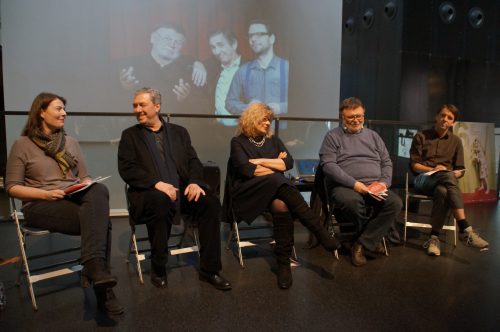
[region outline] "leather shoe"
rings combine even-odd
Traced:
[[[116,277],[112,276],[109,272],[107,268],[105,260],[101,258],[93,258],[85,263],[83,268],[81,272],[81,282],[83,287],[85,288],[89,287],[92,282],[94,288],[102,288],[104,289],[113,287],[116,285],[117,281]]]
[[[338,239],[333,236],[330,235],[328,231],[324,228],[323,228],[318,232],[317,231],[316,236],[319,242],[324,248],[325,250],[330,251],[334,251],[340,249],[342,245],[341,244],[338,240]]]
[[[351,260],[353,265],[358,267],[366,264],[367,262],[366,258],[364,254],[364,249],[361,243],[355,242],[352,247],[351,250]]]
[[[158,275],[153,271],[151,271],[151,283],[156,287],[161,289],[166,288],[168,287],[167,275],[160,276]]]
[[[110,288],[102,289],[104,288],[93,288],[96,296],[98,308],[101,311],[109,315],[120,315],[124,313],[124,308],[116,297],[112,289]]]
[[[282,289],[289,289],[292,285],[293,281],[290,264],[278,264],[277,278],[278,283],[278,287]]]
[[[379,256],[383,256],[387,254],[386,253],[384,246],[382,242],[380,242],[375,248],[375,249],[371,251],[367,250],[365,253],[365,256],[368,256],[372,258],[375,258]]]
[[[200,281],[205,281],[213,285],[216,289],[223,290],[230,290],[232,287],[230,282],[221,276],[217,273],[211,273],[200,270],[199,277]]]

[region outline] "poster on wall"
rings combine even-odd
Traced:
[[[495,169],[495,146],[494,123],[457,122],[453,130],[456,135],[461,138],[464,149],[464,158],[466,171],[464,176],[459,181],[459,186],[463,194],[465,204],[466,203],[497,201],[497,189]]]

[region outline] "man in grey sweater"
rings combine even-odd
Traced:
[[[387,234],[396,217],[402,208],[402,202],[398,195],[389,190],[392,178],[392,163],[384,143],[380,136],[374,131],[367,128],[363,128],[365,108],[359,99],[352,97],[342,101],[339,109],[342,121],[342,126],[332,129],[326,134],[319,152],[321,163],[327,182],[330,199],[341,212],[343,218],[353,221],[357,227],[358,232],[351,250],[352,265],[359,266],[366,264],[365,250],[378,255],[384,251],[380,245],[383,236]]]

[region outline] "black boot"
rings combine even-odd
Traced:
[[[295,187],[284,185],[279,188],[277,195],[277,198],[285,202],[293,217],[298,219],[307,229],[315,235],[319,243],[328,251],[333,251],[341,248],[341,243],[334,237],[329,234],[326,228],[321,225],[319,221],[319,217],[314,214],[298,190]]]
[[[117,282],[117,279],[109,273],[105,260],[101,258],[93,258],[84,264],[84,267],[81,273],[82,284],[85,288],[93,282],[94,288],[110,288],[115,286]]]
[[[273,213],[273,227],[275,243],[275,251],[277,258],[278,267],[277,278],[279,288],[284,289],[289,289],[292,285],[293,281],[290,264],[290,258],[292,254],[294,241],[293,234],[294,236],[294,228],[293,221],[290,214],[287,212]]]
[[[109,315],[119,315],[124,312],[124,308],[116,297],[112,289],[110,288],[94,288],[94,290],[96,297],[98,309],[103,312]]]

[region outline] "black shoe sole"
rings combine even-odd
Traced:
[[[124,314],[125,311],[124,308],[119,309],[114,311],[109,311],[104,308],[103,308],[99,306],[98,309],[103,313],[110,316],[118,316]]]
[[[117,282],[118,281],[114,278],[108,278],[110,279],[106,279],[95,282],[93,282],[93,287],[96,288],[101,288],[105,289],[108,288],[112,288],[116,286]]]
[[[168,288],[168,282],[163,283],[159,281],[154,281],[152,278],[151,280],[152,286],[153,284],[156,288],[163,289]]]
[[[291,288],[291,287],[293,283],[294,282],[286,283],[279,283],[278,281],[278,286],[280,289],[284,289],[285,290]]]

